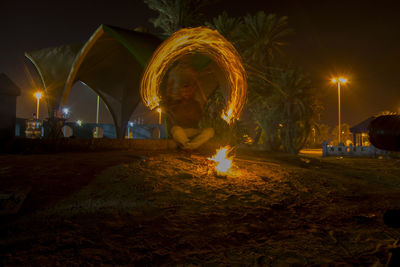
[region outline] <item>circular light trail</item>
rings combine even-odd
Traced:
[[[147,66],[141,81],[140,90],[142,99],[146,106],[152,110],[160,106],[161,99],[159,89],[161,82],[169,67],[178,59],[186,55],[194,53],[201,53],[211,57],[222,70],[229,86],[230,94],[226,106],[222,111],[221,117],[229,124],[238,119],[246,101],[247,87],[247,76],[239,55],[234,46],[215,30],[205,27],[198,27],[194,28],[185,28],[176,32],[161,44],[154,53]]]

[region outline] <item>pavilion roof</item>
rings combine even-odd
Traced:
[[[368,132],[368,128],[371,121],[376,118],[376,116],[372,116],[367,119],[355,125],[350,128],[350,132],[355,133],[364,133]]]
[[[79,80],[96,92],[107,106],[113,118],[116,128],[118,137],[123,137],[124,130],[131,115],[140,101],[140,95],[139,86],[142,73],[149,59],[162,40],[152,34],[129,30],[102,24],[97,29],[85,43],[59,46],[25,53],[35,67],[42,81],[45,90],[49,108],[49,113],[60,108],[64,102],[65,103],[72,86]]]
[[[2,73],[0,73],[0,94],[3,95],[9,95],[18,96],[21,94],[21,90],[20,89],[6,74]]]

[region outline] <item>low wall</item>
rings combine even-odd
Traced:
[[[172,140],[139,139],[75,139],[71,138],[55,139],[36,139],[17,138],[10,140],[5,144],[4,149],[6,153],[22,153],[35,154],[46,153],[69,152],[103,151],[112,150],[173,150],[177,148],[177,144]]]
[[[0,151],[8,153],[40,154],[47,153],[72,152],[110,151],[111,150],[147,150],[151,151],[162,150],[176,150],[178,147],[176,142],[171,139],[76,139],[72,138],[54,139],[37,139],[15,138],[8,141],[0,147]],[[199,150],[212,152],[221,146],[220,142],[210,141],[200,147]]]
[[[368,146],[332,146],[328,145],[324,142],[322,145],[322,156],[339,156],[360,157],[371,157],[384,156],[388,154],[388,152],[384,150],[381,150],[377,148],[372,145]]]

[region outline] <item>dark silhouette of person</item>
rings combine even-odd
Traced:
[[[196,93],[200,91],[201,89],[198,82],[196,72],[187,64],[179,64],[170,70],[167,81],[166,95],[164,104],[164,108],[167,116],[172,125],[171,130],[170,129],[173,139],[184,149],[196,149],[206,142],[214,136],[214,129],[210,128],[199,129],[199,123],[202,117],[203,110]]]

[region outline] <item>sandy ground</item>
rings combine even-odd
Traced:
[[[400,207],[400,161],[387,159],[322,158],[316,155],[295,156],[257,152],[236,152],[233,172],[226,176],[216,175],[208,159],[209,154],[193,154],[173,152],[115,151],[99,153],[77,153],[29,156],[19,155],[0,155],[0,185],[3,191],[29,187],[30,193],[19,213],[1,217],[0,248],[0,264],[8,266],[32,265],[36,266],[103,265],[168,265],[198,266],[205,265],[283,266],[294,265],[381,265],[385,263],[388,249],[400,236],[400,231],[386,227],[381,218],[385,210]]]

